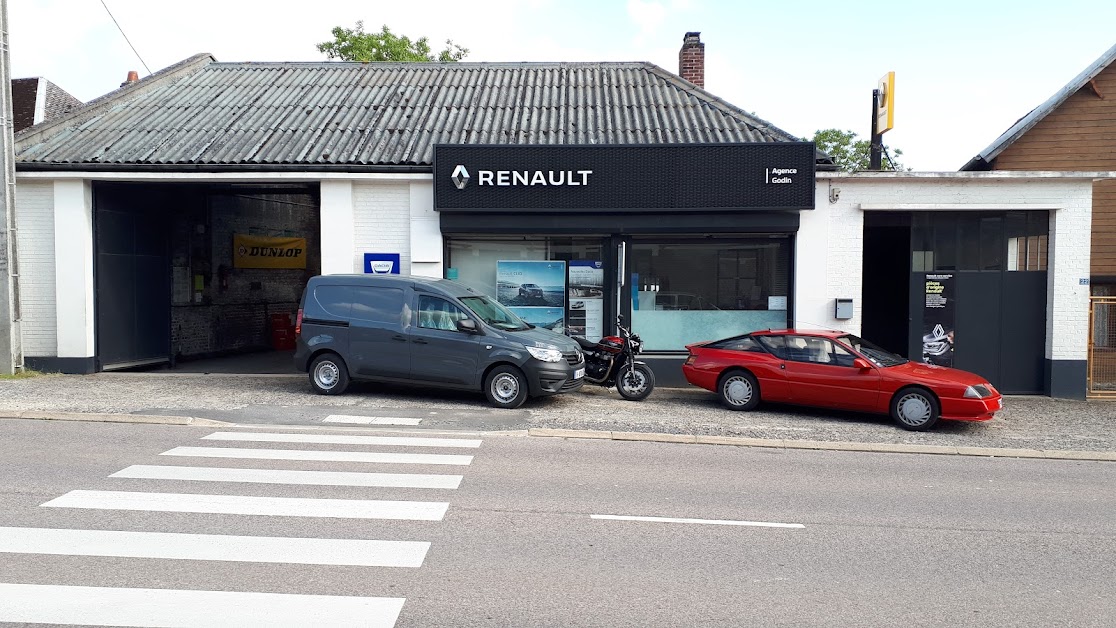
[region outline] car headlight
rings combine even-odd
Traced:
[[[978,399],[993,396],[988,386],[984,385],[976,385],[974,386],[968,386],[965,391],[963,396],[966,398],[976,398]]]
[[[533,357],[541,361],[548,362],[560,362],[563,358],[562,353],[557,349],[526,346],[526,348]]]

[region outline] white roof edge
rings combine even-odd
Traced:
[[[1106,68],[1116,59],[1116,46],[1115,44],[1082,72],[1043,103],[1019,120],[969,162],[979,159],[989,162],[996,157],[1012,143],[1058,107]]]
[[[883,171],[839,172],[816,172],[816,180],[832,179],[851,180],[857,179],[866,180],[948,179],[1013,180],[1034,180],[1038,179],[1081,180],[1116,179],[1116,171],[1019,171],[998,170],[994,171],[911,171],[905,172]]]

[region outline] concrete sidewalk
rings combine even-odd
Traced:
[[[914,433],[899,429],[886,417],[769,406],[750,412],[734,412],[721,408],[714,394],[697,389],[657,389],[645,402],[625,402],[616,392],[590,386],[572,394],[532,401],[517,411],[502,411],[489,408],[482,395],[367,384],[354,385],[347,394],[331,397],[311,394],[305,375],[284,376],[103,373],[85,376],[52,375],[0,381],[0,416],[16,417],[29,412],[54,413],[88,413],[187,417],[243,424],[286,425],[318,425],[330,414],[421,418],[421,428],[484,431],[533,430],[583,430],[634,439],[626,434],[644,434],[759,439],[816,449],[812,443],[830,443],[839,450],[847,445],[910,445],[944,448],[939,454],[964,448],[990,448],[1027,451],[1116,452],[1116,403],[1055,400],[1042,397],[1009,397],[994,421],[979,423],[943,422],[931,433]]]

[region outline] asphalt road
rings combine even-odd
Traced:
[[[206,625],[237,622],[229,608],[259,608],[266,623],[373,624],[408,626],[851,626],[1111,626],[1116,608],[1111,586],[1116,579],[1116,465],[1111,463],[790,450],[497,436],[415,434],[457,440],[308,443],[203,438],[222,431],[258,438],[405,436],[363,429],[214,428],[0,420],[0,622],[69,621],[65,603],[82,599],[121,599],[98,613],[141,613],[154,624],[191,617]],[[126,475],[167,472],[258,473],[231,481],[108,477],[130,468]],[[390,481],[419,485],[428,476],[461,476],[457,488],[352,486],[383,481],[391,473]],[[258,455],[366,458],[372,454],[397,454],[374,462],[262,459]],[[263,598],[181,597],[180,591],[281,594]],[[379,554],[336,541],[399,541]],[[625,520],[592,515],[713,520],[720,524]],[[270,469],[362,475],[286,475],[281,485]],[[162,602],[145,607],[127,596],[135,589]],[[407,562],[418,551],[417,564],[370,567],[379,560]],[[132,537],[95,537],[106,530],[138,532]],[[261,537],[278,537],[278,543],[257,549]]]

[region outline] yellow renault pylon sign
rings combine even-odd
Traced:
[[[877,133],[881,134],[893,128],[894,128],[894,104],[895,72],[893,71],[888,73],[879,80],[878,89],[879,96],[878,96],[876,113],[877,117]]]
[[[233,239],[233,268],[301,269],[305,269],[307,264],[306,239],[289,237],[268,237],[234,234]]]

